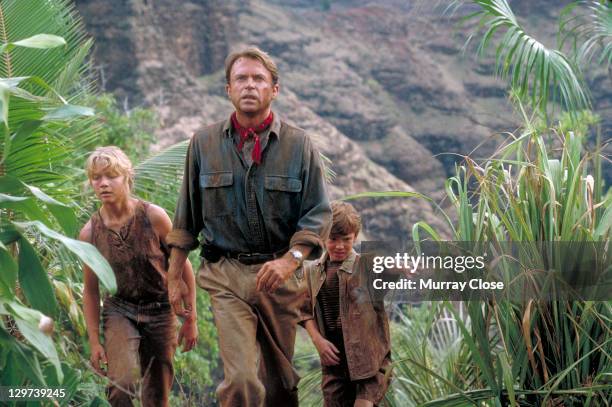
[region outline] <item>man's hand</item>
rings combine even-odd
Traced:
[[[183,307],[184,299],[186,298],[187,288],[183,280],[181,278],[177,279],[168,279],[168,293],[169,301],[171,305],[173,312],[177,315],[185,318],[189,316],[189,312]]]
[[[324,366],[332,366],[337,365],[341,362],[339,357],[340,353],[338,349],[329,341],[321,336],[314,343],[315,346],[319,354],[321,363]]]
[[[96,343],[91,345],[91,353],[90,362],[93,368],[102,376],[106,376],[106,372],[102,369],[101,365],[107,365],[107,360],[104,349],[100,343]]]
[[[179,332],[178,340],[178,344],[182,346],[182,351],[187,352],[194,348],[197,343],[199,332],[198,334],[197,322],[195,318],[187,318],[182,325]]]
[[[169,301],[173,311],[177,315],[183,317],[188,317],[183,306],[183,299],[186,295],[188,289],[184,283],[183,274],[187,259],[188,252],[179,248],[172,247],[169,262],[168,272],[167,276]]]
[[[258,272],[256,282],[256,290],[261,291],[266,291],[270,293],[274,292],[279,287],[294,273],[298,266],[298,262],[290,255],[286,255],[278,259],[266,262]]]

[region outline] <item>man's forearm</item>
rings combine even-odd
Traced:
[[[188,255],[188,251],[176,247],[172,247],[169,261],[168,280],[171,281],[179,281],[182,277]]]
[[[195,278],[190,261],[185,261],[182,277],[187,287],[188,291],[188,305],[190,312],[188,319],[193,320],[197,320],[196,297],[196,285]]]

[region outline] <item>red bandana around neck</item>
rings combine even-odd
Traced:
[[[268,128],[271,124],[273,120],[273,115],[272,111],[267,118],[263,122],[256,126],[252,127],[244,127],[239,124],[236,116],[236,112],[234,112],[231,117],[231,121],[234,129],[238,132],[240,139],[237,150],[242,151],[244,144],[250,137],[254,137],[255,144],[252,153],[253,162],[257,164],[261,164],[261,146],[259,134]]]

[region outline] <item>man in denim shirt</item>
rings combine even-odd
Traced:
[[[331,213],[318,153],[303,130],[289,125],[272,113],[271,104],[279,91],[277,67],[267,54],[253,47],[229,56],[226,62],[226,91],[236,110],[229,119],[203,128],[193,136],[187,154],[183,182],[174,220],[174,229],[166,239],[172,248],[169,273],[169,296],[175,310],[180,313],[179,270],[189,251],[200,245],[203,260],[198,277],[198,284],[210,293],[225,377],[216,390],[221,406],[297,406],[297,385],[299,378],[292,365],[296,329],[304,292],[299,283],[302,261],[306,258],[318,258],[331,223]]]

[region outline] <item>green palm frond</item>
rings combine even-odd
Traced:
[[[6,53],[0,59],[0,77],[29,76],[39,76],[47,83],[54,86],[59,78],[63,78],[65,84],[74,84],[74,81],[65,81],[71,72],[65,72],[68,62],[78,56],[80,60],[73,64],[71,68],[82,73],[88,68],[83,62],[88,50],[91,46],[91,42],[85,39],[86,34],[73,2],[69,0],[1,0],[0,5],[0,39],[1,43],[13,42],[39,34],[50,34],[62,37],[66,42],[66,46],[41,51],[33,48],[17,47]],[[58,92],[63,93],[68,89],[62,88],[55,88]]]
[[[612,7],[609,1],[603,0],[584,0],[570,4],[562,11],[561,18],[560,29],[562,36],[560,42],[560,48],[571,39],[573,43],[573,48],[577,60],[585,65],[591,62],[599,48],[601,53],[598,59],[599,65],[605,61],[609,66],[612,62]],[[579,41],[584,41],[582,45],[578,46]]]
[[[320,154],[319,152],[321,161],[323,168],[323,172],[325,176],[325,179],[327,183],[332,184],[337,176],[337,173],[332,169],[333,165],[333,164],[332,160],[328,157],[321,153]]]
[[[165,208],[168,212],[173,213],[181,183],[189,140],[184,140],[165,149],[158,153],[153,155],[135,167],[136,178],[135,189],[136,194]]]
[[[0,192],[0,237],[3,243],[0,247],[0,314],[11,316],[26,341],[8,342],[0,368],[24,385],[65,386],[76,376],[76,370],[60,363],[54,340],[63,337],[44,334],[38,327],[44,313],[58,320],[62,317],[55,292],[55,277],[62,278],[63,267],[53,265],[62,263],[57,250],[48,250],[45,246],[58,245],[91,267],[103,285],[113,291],[116,287],[115,277],[109,264],[92,245],[73,239],[79,226],[66,193],[76,191],[77,185],[71,177],[74,166],[74,155],[95,135],[95,126],[90,126],[94,109],[76,105],[91,88],[91,83],[85,74],[88,67],[85,61],[92,42],[86,41],[72,3],[66,0],[0,0]],[[40,371],[41,360],[53,370]],[[7,339],[4,324],[0,324],[0,335]],[[69,311],[72,317],[79,313],[73,306]],[[77,392],[75,381],[72,393]],[[18,353],[22,359],[13,359]]]
[[[86,60],[93,42],[87,38],[73,2],[68,0],[1,0],[0,8],[0,76],[6,85],[22,77],[17,86],[12,87],[9,95],[5,94],[3,105],[6,109],[6,126],[0,126],[0,173],[14,176],[26,183],[48,189],[50,194],[67,201],[76,194],[74,186],[70,181],[74,164],[74,153],[91,145],[95,138],[98,127],[91,116],[94,111],[76,105],[83,102],[85,95],[92,91],[94,82],[89,75],[89,64]],[[61,46],[49,46],[54,43]]]
[[[520,24],[506,0],[474,0],[469,3],[479,6],[479,10],[468,16],[468,19],[479,18],[479,27],[485,27],[477,51],[483,55],[492,41],[496,41],[495,53],[496,61],[496,71],[499,76],[509,81],[509,85],[521,99],[528,100],[533,108],[546,114],[549,101],[560,102],[565,110],[572,112],[583,110],[590,106],[590,97],[579,68],[559,50],[549,48],[528,33]]]

